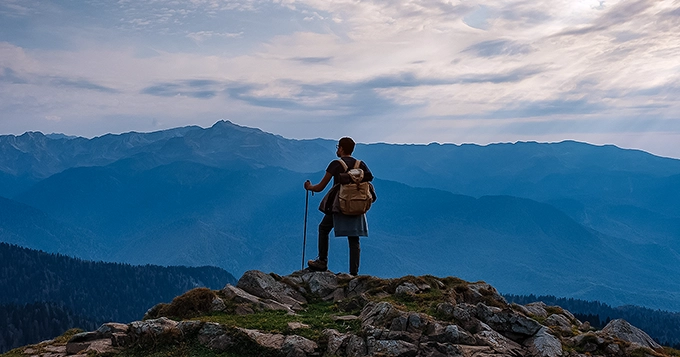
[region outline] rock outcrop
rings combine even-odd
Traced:
[[[483,282],[469,283],[456,278],[416,277],[411,276],[388,280],[367,276],[356,277],[328,272],[312,272],[303,270],[284,277],[257,271],[246,272],[236,286],[228,285],[222,290],[195,289],[166,304],[160,304],[149,310],[144,320],[127,324],[107,323],[95,331],[75,334],[65,343],[50,341],[23,349],[25,356],[73,356],[114,355],[130,349],[152,352],[168,346],[186,346],[243,356],[346,356],[350,357],[369,356],[418,357],[425,356],[493,357],[576,357],[595,356],[620,357],[636,355],[641,351],[651,356],[661,356],[665,352],[645,333],[622,320],[614,320],[602,331],[593,331],[566,310],[536,302],[525,306],[507,303],[493,287]]]

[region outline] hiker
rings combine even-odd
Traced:
[[[304,184],[304,189],[316,192],[322,192],[333,177],[334,185],[323,199],[319,208],[325,215],[319,225],[318,246],[318,259],[308,261],[309,269],[317,271],[327,271],[329,240],[329,233],[333,228],[335,236],[347,236],[349,244],[349,273],[357,276],[360,262],[360,244],[359,237],[368,237],[368,228],[365,214],[353,215],[346,215],[340,212],[337,207],[333,208],[333,203],[337,201],[336,197],[339,191],[340,184],[346,184],[350,182],[346,173],[349,169],[354,168],[357,160],[351,156],[356,144],[350,137],[343,137],[338,141],[336,154],[339,158],[328,165],[325,175],[319,183],[313,186],[308,179]],[[372,182],[373,176],[365,163],[361,161],[359,167],[363,172],[363,178],[361,182]],[[370,184],[373,201],[375,201],[375,193]],[[339,160],[343,161],[347,166],[345,167]]]

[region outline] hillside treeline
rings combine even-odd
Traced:
[[[54,314],[50,320],[35,320],[28,315],[24,322],[13,324],[16,328],[27,326],[33,331],[52,331],[56,333],[53,337],[62,333],[68,328],[79,326],[67,322],[79,322],[76,316],[96,324],[112,321],[125,323],[141,319],[149,308],[160,302],[168,302],[187,291],[196,287],[219,289],[230,283],[235,285],[236,279],[223,269],[212,267],[164,267],[151,265],[137,266],[126,264],[87,261],[58,254],[50,254],[0,242],[0,304],[4,304],[5,316],[9,316],[16,321],[22,314],[10,310],[17,309],[24,311],[29,306],[43,306]],[[36,321],[46,322],[44,327],[35,327]],[[14,331],[13,336],[27,336],[28,332],[18,333]],[[64,307],[69,312],[59,312],[55,306]],[[24,340],[34,344],[40,340]],[[38,332],[30,332],[31,336],[37,336]],[[15,341],[4,341],[12,346]],[[36,317],[40,310],[35,310]]]
[[[602,328],[610,321],[616,319],[623,319],[644,331],[660,344],[680,349],[680,313],[664,311],[629,305],[616,307],[597,301],[588,301],[571,298],[559,298],[551,295],[543,296],[532,295],[504,295],[507,301],[523,305],[533,302],[541,301],[548,305],[559,306],[571,312],[582,321],[589,321],[593,327]]]
[[[70,311],[55,304],[51,303],[31,303],[22,305],[8,304],[4,304],[0,305],[0,350],[1,353],[14,348],[44,340],[50,339],[61,334],[68,329],[76,327],[85,330],[92,330],[98,327],[96,323],[88,319],[77,316]]]

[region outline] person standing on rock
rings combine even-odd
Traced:
[[[365,214],[355,215],[345,215],[332,206],[340,184],[345,184],[348,179],[345,174],[348,168],[353,168],[357,160],[351,156],[356,144],[350,137],[343,137],[338,141],[336,154],[339,158],[328,165],[324,176],[318,184],[314,185],[308,180],[304,183],[304,189],[315,192],[322,192],[333,177],[334,184],[322,201],[319,209],[325,214],[319,225],[318,246],[318,259],[308,261],[309,269],[316,271],[326,271],[328,265],[329,231],[334,230],[335,236],[347,236],[349,245],[349,273],[357,276],[360,263],[360,237],[368,237],[368,227]],[[366,164],[362,160],[359,167],[363,172],[362,182],[369,182],[373,180],[373,176]],[[375,202],[375,190],[371,190]],[[347,166],[345,167],[339,160],[343,161]]]

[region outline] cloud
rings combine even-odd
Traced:
[[[334,58],[332,57],[295,57],[290,59],[304,64],[328,64]]]
[[[50,84],[57,87],[67,87],[79,89],[89,90],[96,91],[104,93],[120,93],[116,89],[97,84],[85,79],[73,79],[60,77],[56,77],[49,80]]]
[[[481,42],[468,47],[462,51],[465,52],[472,52],[481,57],[511,56],[527,54],[531,53],[533,50],[530,45],[519,43],[515,41],[504,39],[499,39],[495,40],[490,40]]]
[[[0,76],[0,82],[4,81],[5,82],[13,84],[24,84],[28,83],[28,81],[18,75],[17,74],[13,69],[6,67],[5,67],[2,74]]]
[[[18,73],[11,68],[5,67],[2,74],[0,76],[0,82],[5,82],[9,84],[26,85],[24,84],[46,85],[63,88],[65,87],[95,91],[103,93],[119,93],[119,91],[113,88],[97,84],[89,80],[80,78],[69,78],[57,76],[45,76],[30,74],[19,75]]]
[[[221,38],[238,38],[243,36],[244,32],[232,33],[223,33],[211,31],[200,31],[196,32],[191,32],[185,36],[197,42],[203,42],[214,37]]]
[[[168,97],[183,96],[200,99],[209,99],[215,97],[221,89],[219,87],[221,86],[220,82],[212,80],[195,79],[193,80],[183,80],[176,83],[161,83],[146,87],[139,92],[142,94],[146,94],[161,97]]]
[[[620,27],[626,24],[637,20],[641,17],[648,17],[645,13],[653,7],[657,1],[653,0],[636,0],[632,1],[624,1],[620,2],[604,13],[591,24],[575,29],[569,29],[555,34],[558,36],[566,36],[583,35],[607,30],[614,27]]]

